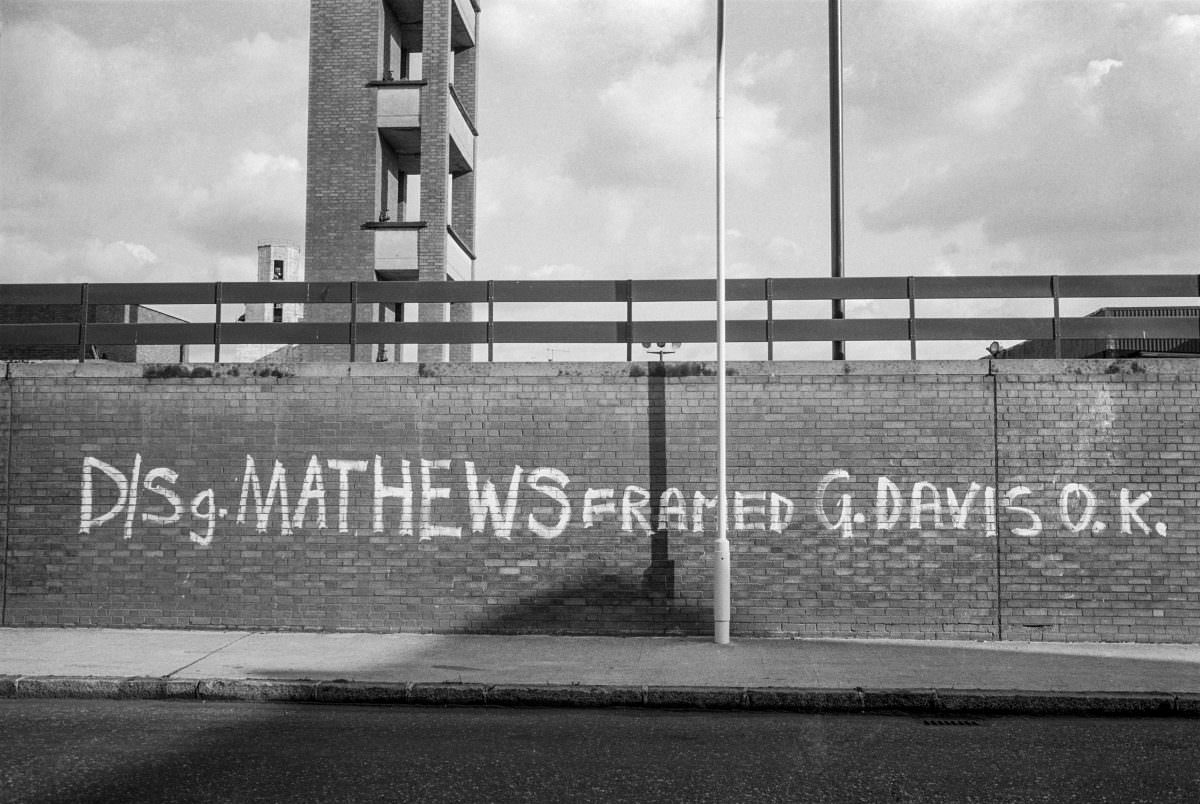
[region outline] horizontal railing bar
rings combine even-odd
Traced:
[[[87,330],[87,340],[89,344],[100,345],[137,345],[141,344],[172,345],[212,344],[215,333],[214,324],[177,323],[164,324],[90,323]]]
[[[1196,318],[1168,318],[1089,316],[1081,318],[1063,318],[1060,323],[1061,336],[1065,338],[1167,338],[1194,339],[1200,337],[1200,321]]]
[[[703,302],[716,300],[716,279],[675,279],[673,280],[636,280],[632,282],[633,300],[637,302]],[[765,300],[766,279],[727,279],[726,284],[726,298],[730,301],[758,301]]]
[[[0,344],[28,346],[45,345],[77,345],[79,341],[79,325],[70,323],[42,323],[40,324],[0,324]]]
[[[816,341],[833,340],[852,341],[856,340],[877,341],[909,340],[908,319],[841,319],[839,320],[775,320],[774,325],[774,341]]]
[[[306,344],[349,344],[350,324],[346,322],[252,323],[226,323],[220,326],[221,340],[223,344],[250,344],[273,343]]]
[[[626,335],[628,325],[624,321],[616,322],[580,321],[582,322],[494,322],[493,337],[495,343],[605,343],[624,344],[628,342]]]
[[[1089,276],[1062,276],[1058,278],[1060,297],[1068,298],[1149,297],[1168,296],[1197,297],[1200,293],[1200,278],[1194,275],[1093,275]]]
[[[862,299],[900,299],[907,298],[908,294],[906,277],[886,277],[881,278],[779,278],[774,280],[772,288],[774,300],[822,300],[841,299],[845,300]]]
[[[90,323],[88,329],[88,343],[110,345],[146,344],[175,345],[212,343],[219,325],[222,343],[278,343],[315,344],[348,343],[351,325],[347,322],[297,323],[156,323],[152,324]],[[634,321],[631,326],[624,321],[524,322],[493,322],[495,342],[548,343],[621,343],[630,342],[665,341],[694,343],[715,342],[716,326],[712,320]],[[912,336],[919,340],[1052,339],[1053,318],[922,318],[914,320]],[[1114,317],[1060,318],[1060,334],[1063,339],[1128,338],[1188,339],[1200,337],[1200,322],[1196,318]],[[806,319],[777,319],[773,322],[776,341],[831,340],[910,340],[907,318],[830,320]],[[487,343],[487,322],[417,322],[381,323],[365,322],[354,325],[358,342],[433,343]],[[79,325],[66,323],[0,324],[0,345],[58,345],[78,343]],[[727,337],[732,342],[765,342],[767,322],[759,320],[728,320]]]
[[[913,277],[913,296],[918,299],[1052,298],[1052,276],[999,276],[994,277]]]
[[[914,337],[918,340],[1008,340],[1051,339],[1053,335],[1053,318],[933,318],[914,319]]]
[[[571,302],[594,303],[623,302],[627,301],[626,287],[629,283],[624,280],[578,280],[516,281],[494,281],[494,302]]]
[[[486,342],[487,322],[388,322],[384,323],[364,322],[355,325],[356,343],[413,344],[473,344]]]
[[[82,285],[76,284],[9,284],[0,286],[0,305],[79,305],[82,300]]]
[[[215,283],[104,283],[106,284],[88,284],[88,302],[92,305],[195,304],[211,304],[215,302]]]
[[[152,324],[118,325],[113,326],[131,327],[135,338],[134,343],[141,345],[175,345],[211,343],[215,332],[215,325],[210,323],[187,323],[185,324]],[[94,325],[89,331],[89,341],[93,343],[105,343],[92,332],[100,325]]]

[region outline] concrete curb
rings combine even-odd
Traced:
[[[981,715],[1038,715],[1200,717],[1200,694],[1093,692],[1045,692],[996,690],[836,689],[642,686],[628,685],[481,684],[326,681],[304,680],[121,678],[104,677],[0,676],[0,699],[68,698],[83,699],[278,702],[364,705],[622,707],[737,711],[784,711],[804,713],[895,713]]]

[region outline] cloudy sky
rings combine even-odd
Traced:
[[[844,0],[846,271],[849,276],[1196,272],[1200,267],[1200,0]],[[303,242],[308,9],[307,0],[0,0],[0,282],[253,279],[256,243],[264,238]],[[713,130],[715,0],[482,0],[481,5],[478,279],[704,277],[714,273]],[[728,0],[729,275],[738,277],[829,275],[826,8],[823,0]],[[888,312],[881,304],[850,304],[854,317]],[[877,356],[876,346],[851,344],[850,357]],[[779,356],[809,356],[800,346]]]

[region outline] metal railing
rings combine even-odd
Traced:
[[[486,344],[492,361],[496,344],[626,344],[626,358],[632,361],[634,345],[646,342],[713,343],[716,337],[716,320],[638,320],[637,305],[688,302],[715,302],[716,280],[492,281],[452,282],[259,282],[119,284],[0,284],[0,310],[10,310],[0,322],[0,347],[75,346],[82,361],[92,345],[212,345],[218,363],[222,344],[342,345],[347,347],[352,361],[360,344]],[[729,302],[764,302],[764,317],[727,321],[728,343],[764,343],[772,360],[776,343],[810,341],[907,341],[914,360],[918,341],[1050,340],[1058,346],[1070,339],[1143,338],[1200,339],[1200,318],[1143,316],[1063,317],[1059,307],[1062,299],[1200,298],[1200,275],[1180,275],[1132,275],[968,277],[783,278],[728,280],[725,291]],[[1049,317],[918,317],[917,301],[954,299],[1051,300],[1054,312]],[[844,319],[822,319],[776,316],[778,302],[849,300],[908,300],[907,317]],[[293,323],[251,323],[222,321],[223,304],[270,304],[345,305],[344,318]],[[363,305],[427,304],[486,305],[487,320],[464,322],[360,321]],[[497,321],[498,304],[585,304],[624,303],[624,320]],[[169,323],[100,323],[88,311],[106,305],[212,305],[214,321]],[[26,323],[12,308],[49,305],[61,313],[51,322]]]

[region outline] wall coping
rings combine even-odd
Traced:
[[[320,363],[242,364],[233,363],[141,364],[100,361],[41,361],[3,363],[3,380],[48,378],[211,379],[260,379],[362,377],[412,377],[425,379],[487,377],[568,377],[639,378],[657,375],[658,361],[613,362],[459,363]],[[1200,360],[1192,358],[1115,359],[904,361],[787,361],[729,362],[730,378],[767,379],[776,377],[831,376],[885,377],[890,376],[972,376],[1035,377],[1072,375],[1092,379],[1121,376],[1176,377],[1200,381]],[[715,374],[716,362],[665,364],[668,377],[705,379]]]

